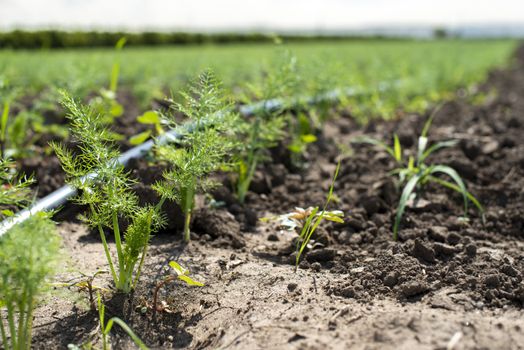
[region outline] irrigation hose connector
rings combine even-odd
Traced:
[[[21,223],[39,212],[47,211],[51,211],[65,204],[67,200],[77,194],[77,189],[69,185],[66,185],[39,200],[29,207],[18,212],[0,223],[0,237],[4,235],[10,229],[17,224]],[[184,132],[191,132],[194,127],[191,123],[181,126],[185,129],[183,133],[178,129],[171,130],[161,135],[154,140],[149,140],[123,153],[117,160],[117,164],[127,165],[130,160],[136,158],[140,158],[150,151],[156,143],[161,144],[174,141],[181,139]],[[342,97],[353,97],[369,93],[369,91],[353,88],[347,88],[343,89],[336,89],[320,95],[298,98],[292,101],[299,101],[305,104],[313,105],[323,102],[331,102],[336,103]],[[271,99],[248,105],[239,106],[239,112],[242,116],[247,117],[252,115],[261,110],[272,112],[291,107],[297,104],[283,99]],[[382,92],[398,86],[403,81],[395,81],[393,82],[380,82],[377,87],[378,91]],[[93,173],[85,176],[96,178],[97,174]]]

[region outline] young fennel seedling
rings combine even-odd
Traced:
[[[75,199],[76,202],[87,207],[89,211],[82,218],[91,227],[98,229],[115,287],[120,292],[129,293],[137,284],[147,251],[151,234],[162,225],[162,220],[155,208],[150,206],[139,207],[137,197],[131,190],[132,181],[122,164],[118,164],[116,160],[120,154],[115,145],[113,134],[106,127],[102,116],[91,109],[78,103],[64,92],[62,104],[68,111],[67,117],[70,122],[71,135],[77,147],[73,151],[62,144],[52,143],[51,145],[60,161],[66,176],[66,182],[80,190]],[[110,229],[114,233],[117,256],[117,268],[113,262],[105,235],[104,228]],[[123,222],[128,222],[127,230],[123,234],[121,228]]]
[[[290,78],[295,62],[292,60],[278,64],[277,69],[268,72],[261,83],[257,85],[247,85],[251,96],[247,101],[255,106],[257,101],[264,101],[253,112],[251,117],[240,120],[236,126],[236,132],[239,136],[240,141],[237,145],[235,171],[237,175],[236,184],[237,197],[240,203],[244,203],[246,195],[248,191],[258,165],[268,159],[268,149],[273,147],[287,135],[285,131],[287,119],[282,113],[286,107],[282,105],[272,109],[268,104],[274,99],[282,99],[292,90],[293,82]]]
[[[15,225],[0,238],[0,333],[4,349],[21,350],[31,349],[31,334],[33,311],[40,296],[47,288],[46,280],[55,270],[57,266],[60,243],[60,238],[56,232],[54,224],[45,213],[40,213],[22,223]],[[20,206],[28,203],[31,194],[28,186],[32,183],[31,179],[24,178],[20,179],[12,170],[13,164],[10,160],[0,159],[0,206]],[[4,209],[1,213],[2,218],[14,214],[10,209]],[[4,308],[6,315],[4,324]]]
[[[0,182],[1,186],[0,191],[0,206],[20,206],[26,204],[30,201],[31,190],[29,186],[34,182],[33,178],[23,176],[20,178],[13,170],[15,165],[11,160],[0,158]],[[0,213],[0,218],[14,215],[13,211],[9,209],[3,209]]]
[[[238,115],[230,108],[230,104],[215,75],[210,71],[204,71],[186,93],[182,92],[183,102],[179,103],[171,100],[173,110],[182,113],[194,124],[191,131],[177,123],[174,114],[165,116],[165,122],[172,127],[180,131],[182,137],[175,142],[157,145],[156,152],[159,158],[165,161],[170,165],[170,169],[164,172],[162,180],[153,186],[162,198],[156,207],[161,208],[166,199],[173,200],[180,206],[185,217],[183,235],[186,242],[190,241],[190,229],[191,219],[195,204],[195,196],[199,193],[204,193],[217,186],[217,182],[210,180],[209,175],[213,172],[226,168],[229,156],[234,144],[230,133]]]
[[[17,225],[16,225],[0,238],[0,331],[3,348],[10,350],[29,350],[31,346],[31,334],[33,318],[33,312],[40,297],[47,288],[47,278],[53,274],[57,268],[61,240],[56,231],[55,225],[49,218],[47,214],[40,213]]]

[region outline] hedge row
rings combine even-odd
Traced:
[[[127,38],[127,46],[183,45],[212,43],[217,44],[251,42],[255,43],[266,42],[272,42],[277,39],[276,35],[256,33],[216,33],[210,34],[177,32],[173,33],[150,32],[136,33],[112,32],[99,32],[95,31],[85,32],[77,32],[50,30],[32,31],[16,30],[9,32],[0,32],[0,48],[23,49],[39,49],[97,47],[107,47],[114,46],[118,39],[124,36]],[[330,40],[364,39],[368,40],[371,37],[323,36],[279,35],[280,40],[289,41]],[[378,40],[382,37],[373,37]]]

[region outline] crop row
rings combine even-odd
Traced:
[[[296,167],[304,167],[303,158],[309,145],[315,141],[329,115],[329,106],[321,104],[313,108],[296,98],[302,90],[303,81],[295,56],[286,54],[255,84],[242,93],[249,101],[266,101],[276,98],[287,98],[289,104],[270,109],[260,103],[249,118],[240,118],[234,107],[233,100],[211,70],[206,70],[181,93],[165,102],[166,108],[147,111],[137,119],[149,128],[130,141],[138,144],[151,137],[156,138],[173,129],[183,137],[166,143],[157,143],[151,153],[153,159],[164,166],[163,179],[152,186],[161,199],[152,205],[140,205],[138,195],[132,191],[133,179],[123,165],[116,162],[120,154],[118,142],[122,137],[110,129],[123,110],[116,98],[121,61],[113,62],[109,90],[103,90],[87,105],[60,89],[60,103],[66,111],[69,142],[51,142],[51,148],[58,158],[66,175],[66,182],[79,190],[74,200],[87,209],[82,218],[87,225],[99,233],[115,291],[128,294],[136,288],[147,256],[151,235],[163,227],[167,215],[177,215],[163,210],[166,201],[176,202],[184,217],[183,239],[189,243],[191,219],[195,206],[195,197],[219,186],[212,175],[218,172],[230,174],[238,202],[243,205],[257,166],[270,159],[268,150],[280,144],[286,144]],[[60,241],[49,213],[41,213],[9,230],[0,243],[0,304],[1,308],[0,327],[4,347],[11,349],[29,349],[31,344],[31,326],[34,307],[58,261]],[[470,201],[482,212],[482,206],[467,189],[456,170],[443,165],[429,163],[427,158],[440,149],[456,145],[451,141],[429,144],[427,133],[432,121],[430,117],[419,139],[417,149],[406,158],[397,137],[392,135],[393,146],[388,146],[381,141],[369,139],[354,139],[382,147],[394,158],[398,166],[391,173],[403,189],[399,201],[393,235],[395,240],[408,201],[413,199],[431,181],[463,194],[466,220]],[[344,213],[334,208],[333,198],[338,170],[337,166],[324,205],[300,208],[271,218],[297,232],[297,265],[315,231],[324,220],[344,223]],[[5,160],[13,141],[7,127],[10,106],[8,103],[2,116],[2,151],[0,203],[5,208],[1,214],[4,218],[14,215],[13,209],[30,203],[29,186],[32,180],[17,175],[9,161]],[[98,296],[98,306],[104,348],[112,325],[117,324],[124,328],[141,347],[146,347],[122,320],[116,319],[105,322],[103,302]],[[184,268],[172,261],[176,278],[192,285],[202,285],[190,277]],[[112,255],[105,236],[110,232],[115,238],[116,260]],[[180,122],[180,115],[192,122],[190,128]]]

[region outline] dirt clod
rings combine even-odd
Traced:
[[[321,263],[330,261],[334,259],[336,255],[336,250],[329,248],[323,248],[321,249],[313,250],[307,253],[306,257],[307,261],[312,262],[319,262]]]
[[[415,241],[413,251],[412,249],[412,254],[413,256],[425,261],[426,262],[430,263],[434,263],[435,261],[435,250],[428,245],[423,242],[422,240],[417,238]]]
[[[424,293],[429,290],[429,288],[427,284],[423,282],[419,281],[411,281],[404,284],[400,286],[400,291],[402,295],[403,296],[407,298],[415,296]]]
[[[484,278],[484,283],[487,287],[492,288],[497,288],[500,284],[500,279],[498,275],[496,274],[492,274],[487,276]]]

